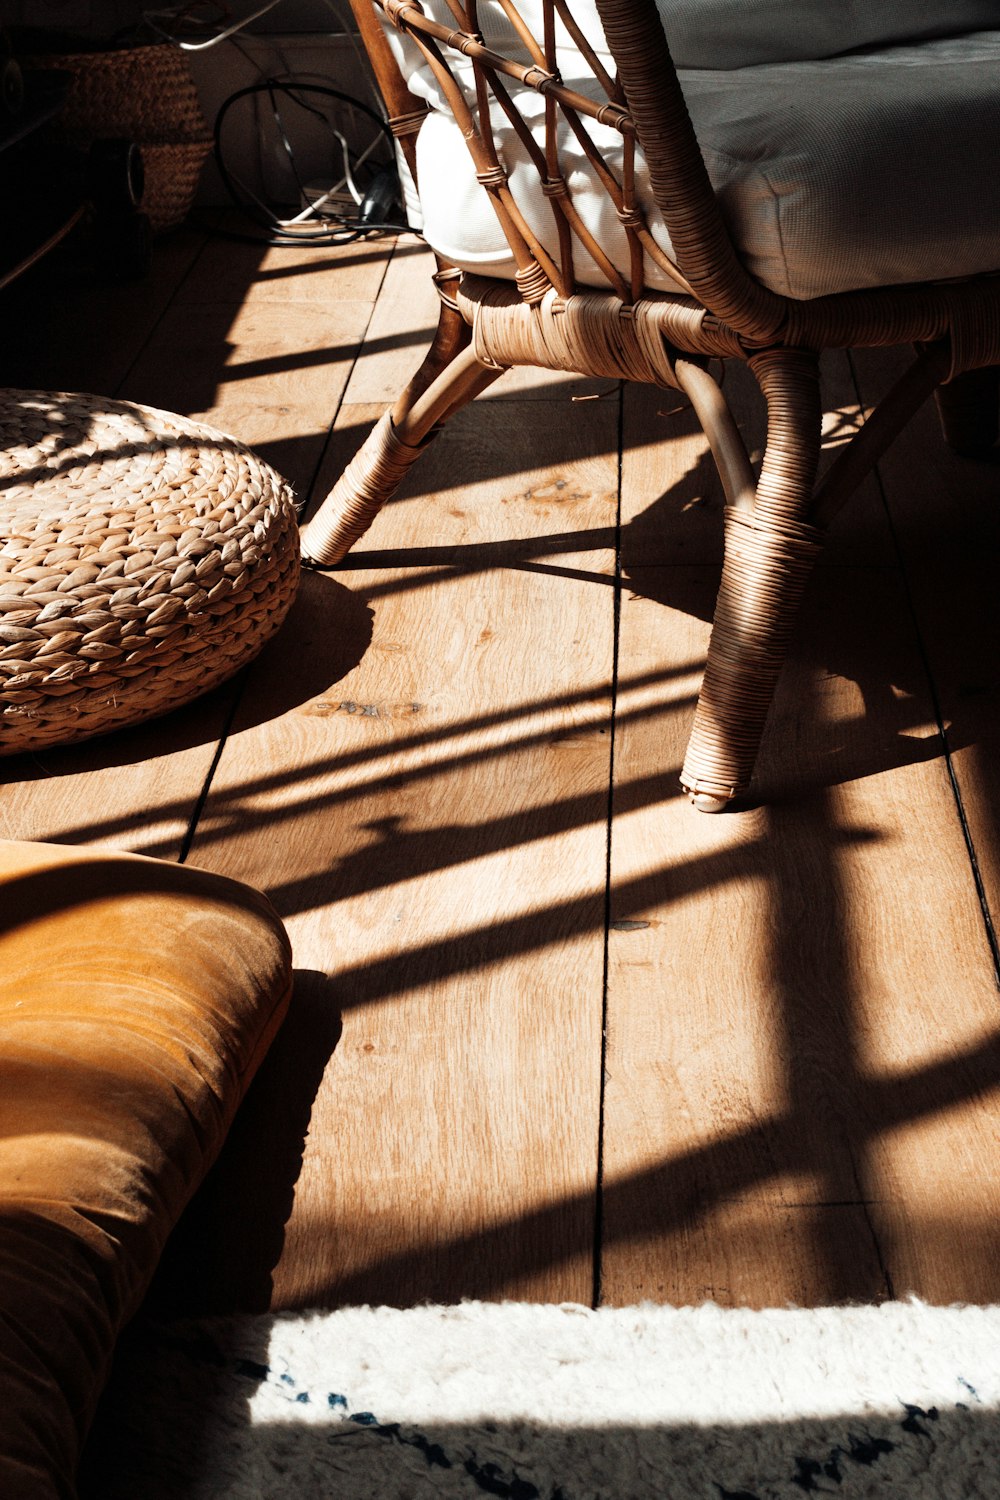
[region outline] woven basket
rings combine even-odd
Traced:
[[[222,682],[253,657],[281,624],[295,596],[299,574],[299,548],[293,499],[285,481],[241,443],[200,424],[167,412],[93,396],[0,390],[0,755],[83,739],[172,710]]]
[[[73,78],[58,125],[63,135],[82,146],[102,137],[128,137],[141,147],[147,184],[142,205],[157,233],[179,226],[192,206],[203,164],[212,143],[188,63],[182,51],[168,44],[154,44],[104,51],[39,54],[24,59],[30,66],[63,69]]]
[[[179,226],[187,216],[194,201],[203,165],[212,143],[203,141],[183,143],[141,143],[141,152],[144,165],[145,187],[142,204],[155,233],[162,233]]]

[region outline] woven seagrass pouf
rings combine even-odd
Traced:
[[[172,710],[222,682],[255,655],[281,624],[294,598],[299,576],[297,525],[291,491],[278,474],[241,443],[206,426],[170,413],[91,395],[0,390],[0,755],[88,738]]]

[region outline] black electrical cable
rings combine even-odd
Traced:
[[[299,96],[306,94],[317,95],[345,104],[366,116],[386,138],[390,161],[394,161],[394,140],[386,121],[368,105],[348,94],[329,86],[304,82],[288,77],[269,77],[240,89],[224,100],[216,115],[213,132],[214,158],[225,190],[238,210],[265,232],[255,235],[219,231],[229,238],[273,245],[303,245],[331,246],[349,243],[377,233],[414,233],[403,220],[383,222],[361,217],[362,204],[353,218],[327,211],[327,217],[335,222],[336,228],[303,222],[301,228],[294,229],[284,224],[260,202],[247,201],[254,196],[245,189],[240,194],[240,184],[226,164],[223,145],[223,127],[230,110],[243,99],[264,94],[268,97],[277,133],[299,192],[304,198],[304,188],[295,160],[295,153],[278,104],[278,96],[283,95],[300,108],[318,116],[330,127],[326,114]]]

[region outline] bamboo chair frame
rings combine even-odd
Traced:
[[[767,715],[803,593],[829,523],[919,406],[936,390],[946,438],[962,451],[977,452],[996,441],[1000,349],[1000,274],[967,281],[856,291],[804,301],[789,300],[758,283],[740,262],[723,222],[683,97],[654,0],[596,0],[618,76],[611,77],[574,21],[568,0],[542,0],[544,36],[532,37],[512,0],[498,0],[532,60],[529,65],[486,48],[477,25],[477,0],[447,0],[455,26],[445,27],[426,16],[418,0],[350,0],[396,137],[416,179],[415,138],[427,107],[406,89],[374,6],[418,45],[459,122],[516,262],[516,282],[489,281],[439,263],[440,322],[431,349],[407,389],[385,415],[302,533],[303,556],[315,566],[334,566],[361,536],[440,426],[511,366],[523,364],[650,382],[684,391],[703,426],[727,496],[725,561],[704,677],[681,779],[696,807],[717,812],[748,791]],[[913,363],[817,485],[822,420],[817,357],[822,349],[908,344],[917,346]],[[555,127],[565,120],[601,179],[628,237],[631,275],[624,278],[582,224],[560,171]],[[517,208],[493,139],[490,102],[499,105],[533,159],[555,218],[560,256],[546,254]],[[767,407],[767,440],[759,472],[755,472],[719,385],[707,368],[709,360],[742,359],[755,374]],[[556,16],[569,30],[605,95],[598,103],[561,83],[556,43]],[[642,143],[654,197],[675,249],[672,261],[654,241],[634,195],[635,142]],[[534,143],[511,98],[507,79],[541,92],[545,101],[544,144]],[[624,153],[620,180],[609,170],[586,131],[592,119],[621,132]],[[572,259],[574,235],[608,278],[608,293],[575,286]],[[648,292],[642,284],[644,251],[668,271],[680,289],[676,295]],[[471,60],[477,108],[470,108],[449,64],[449,56]]]

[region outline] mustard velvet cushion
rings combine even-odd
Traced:
[[[216,1155],[241,1098],[285,1013],[291,989],[290,947],[280,922],[264,896],[222,877],[137,856],[0,841],[0,1494],[7,1500],[66,1500],[74,1495],[79,1452],[122,1325],[135,1310],[153,1273],[167,1234]]]

